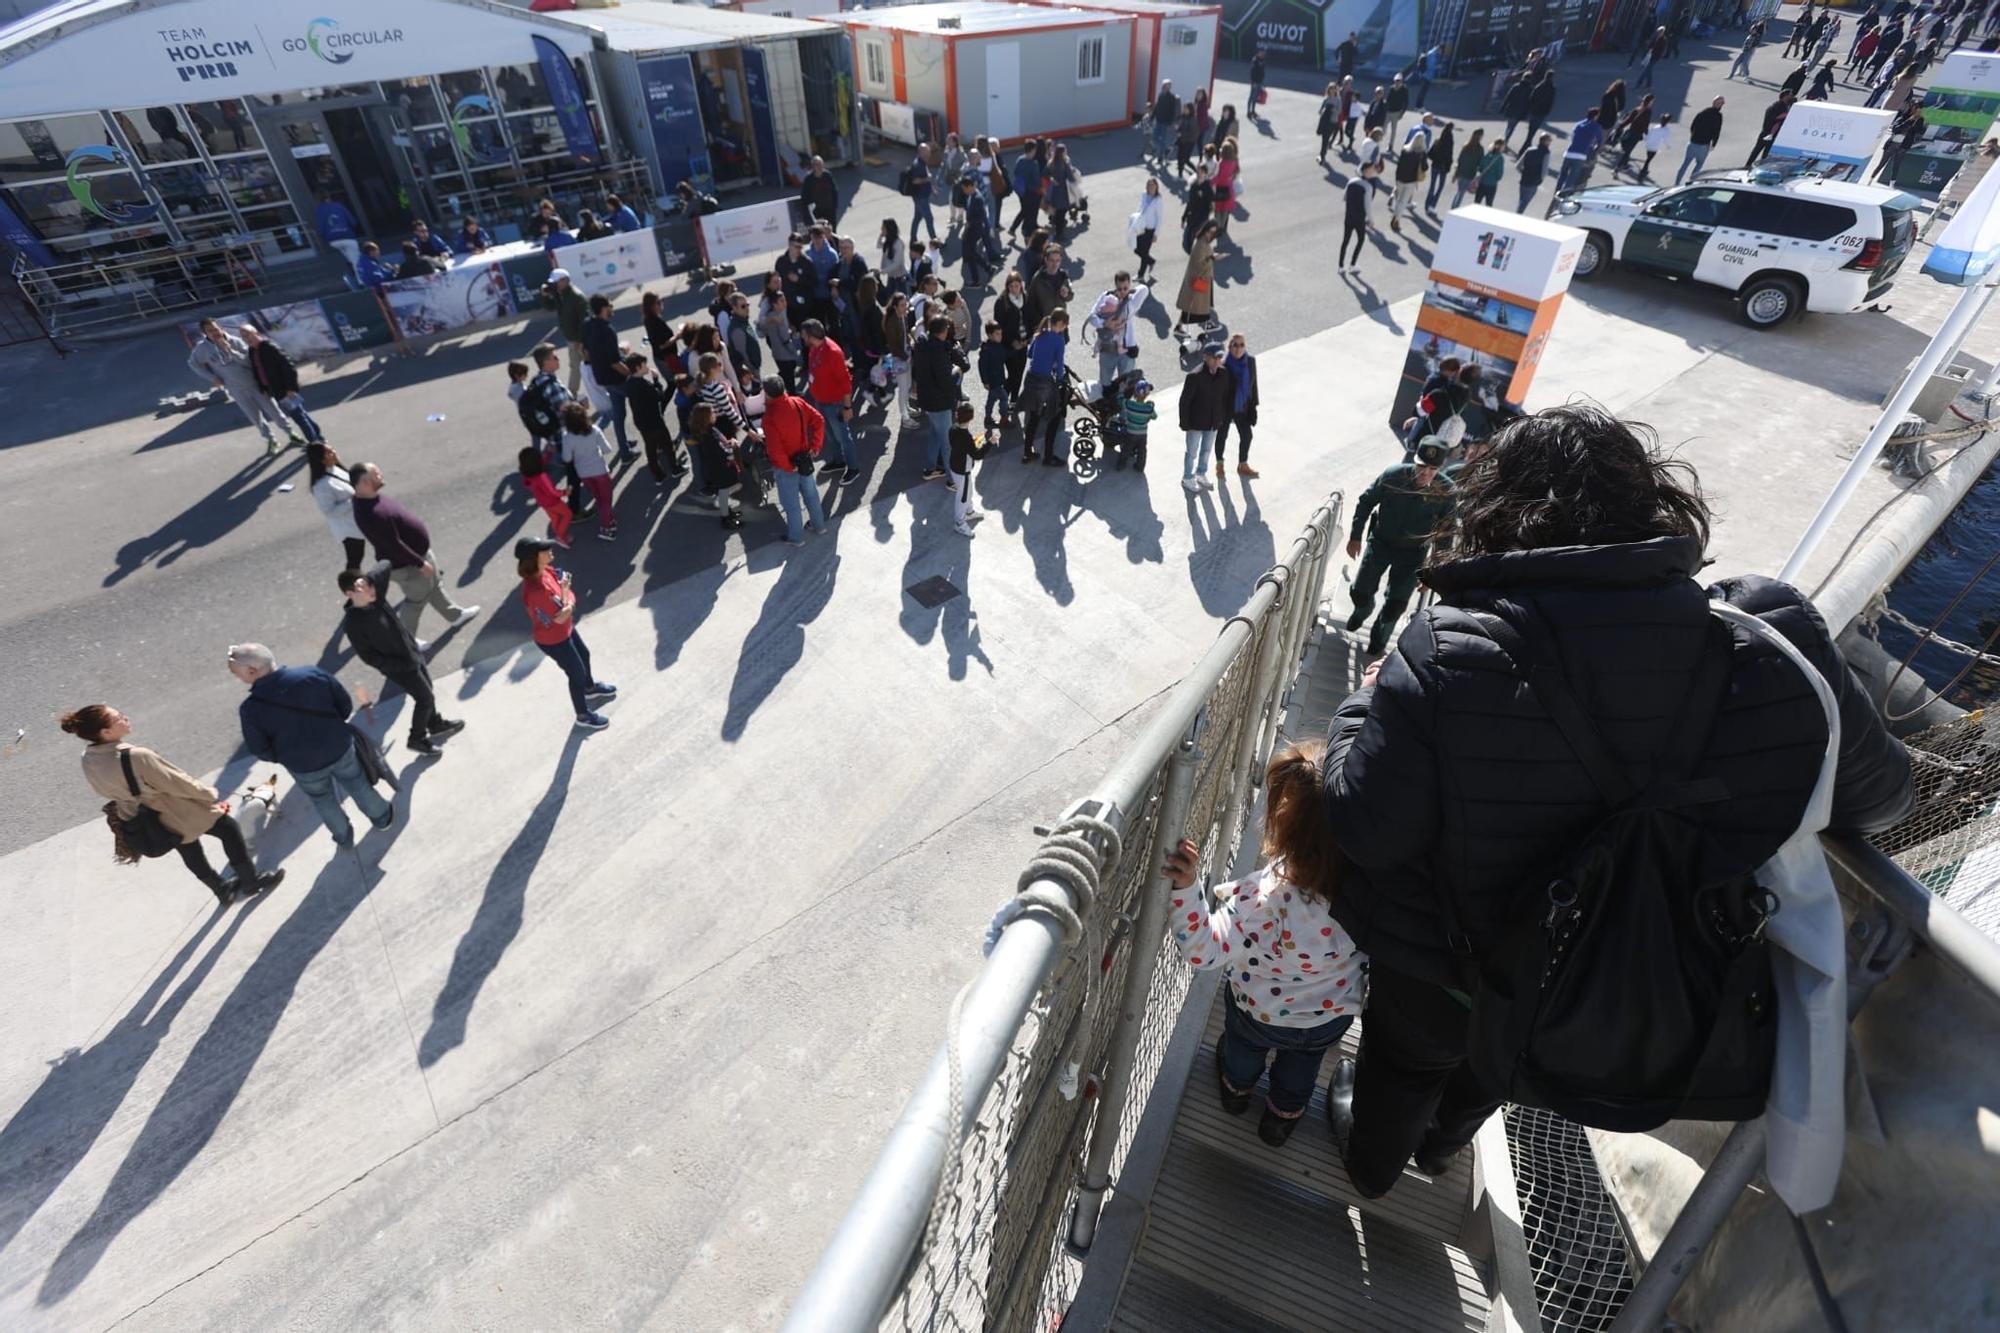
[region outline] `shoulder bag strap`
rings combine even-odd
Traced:
[[[136,778],[133,766],[131,761],[129,748],[122,748],[118,751],[122,771],[134,799],[142,799],[142,791]]]
[[[1574,696],[1559,667],[1548,654],[1537,651],[1511,624],[1493,612],[1470,612],[1502,650],[1524,674],[1526,681],[1605,800],[1614,807],[1628,804],[1638,792]]]

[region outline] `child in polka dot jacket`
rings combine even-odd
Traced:
[[[1171,919],[1177,943],[1193,969],[1225,971],[1225,1024],[1217,1046],[1217,1076],[1223,1109],[1234,1115],[1244,1111],[1271,1055],[1265,1110],[1257,1132],[1272,1147],[1286,1142],[1307,1107],[1324,1057],[1338,1042],[1363,1006],[1367,962],[1328,907],[1347,865],[1320,810],[1320,745],[1287,747],[1272,758],[1267,775],[1263,867],[1249,878],[1207,892],[1196,887],[1199,847],[1184,839],[1169,856],[1165,873],[1172,887]]]

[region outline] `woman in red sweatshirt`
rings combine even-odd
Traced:
[[[575,627],[576,599],[569,575],[554,568],[554,543],[546,539],[522,538],[514,548],[522,584],[522,595],[536,645],[565,671],[578,729],[599,730],[610,725],[605,717],[594,710],[594,705],[616,699],[617,687],[597,680],[592,673],[589,650]]]

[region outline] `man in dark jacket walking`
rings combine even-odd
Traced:
[[[378,831],[394,823],[394,809],[372,786],[356,753],[357,740],[347,721],[353,710],[352,700],[336,678],[316,667],[280,667],[265,645],[250,643],[229,646],[227,661],[231,674],[250,688],[238,710],[245,746],[255,758],[283,765],[307,793],[337,846],[353,846],[353,828],[341,805],[339,791],[345,790]]]
[[[1553,110],[1557,92],[1556,82],[1553,72],[1545,71],[1537,79],[1530,91],[1527,104],[1528,124],[1525,143],[1534,141]]]
[[[1606,801],[1527,681],[1528,667],[1501,649],[1487,621],[1501,619],[1526,645],[1546,644],[1565,683],[1616,760],[1634,777],[1664,755],[1705,653],[1728,651],[1727,685],[1710,744],[1689,777],[1720,782],[1730,799],[1690,808],[1719,875],[1748,875],[1794,833],[1814,787],[1828,734],[1815,690],[1788,659],[1743,629],[1712,627],[1711,597],[1761,617],[1798,647],[1831,686],[1839,704],[1840,742],[1831,828],[1875,832],[1899,819],[1913,798],[1909,760],[1839,656],[1823,623],[1796,589],[1755,576],[1699,586],[1710,518],[1691,473],[1596,407],[1564,406],[1515,422],[1496,435],[1493,452],[1458,477],[1451,549],[1423,575],[1440,600],[1419,612],[1390,654],[1334,715],[1324,762],[1326,818],[1358,873],[1345,879],[1332,910],[1370,958],[1370,993],[1344,1161],[1355,1188],[1370,1198],[1390,1190],[1414,1151],[1420,1171],[1441,1173],[1497,1103],[1500,1090],[1481,1088],[1465,1066],[1470,1032],[1464,990],[1474,985],[1482,948],[1518,922],[1523,894],[1604,817]]]
[[[1211,488],[1205,474],[1220,431],[1230,420],[1234,401],[1234,382],[1224,362],[1226,348],[1219,342],[1210,342],[1202,348],[1202,364],[1187,376],[1179,401],[1179,419],[1186,441],[1182,487],[1190,495]]]
[[[1359,631],[1374,607],[1376,590],[1386,572],[1389,586],[1369,637],[1367,651],[1371,658],[1382,656],[1390,633],[1409,604],[1431,536],[1450,506],[1450,484],[1439,475],[1448,448],[1434,436],[1427,436],[1416,445],[1414,462],[1395,465],[1383,471],[1358,498],[1346,548],[1348,559],[1360,559],[1351,588],[1354,609],[1347,622],[1349,632]]]
[[[1689,126],[1689,142],[1684,154],[1684,159],[1676,174],[1674,183],[1678,185],[1691,169],[1698,176],[1703,168],[1709,153],[1720,139],[1723,127],[1725,98],[1718,96],[1710,104],[1691,119]]]
[[[811,160],[809,173],[803,180],[799,196],[809,216],[831,228],[837,223],[840,203],[837,183],[826,170],[823,159],[816,154]]]
[[[455,626],[480,614],[480,606],[457,606],[445,586],[444,575],[431,550],[429,528],[416,516],[384,492],[385,480],[377,464],[361,463],[351,470],[355,492],[353,511],[356,524],[371,543],[378,558],[389,562],[391,580],[406,598],[397,613],[414,637],[424,607],[429,604]]]
[[[349,569],[338,575],[338,585],[346,600],[342,627],[359,660],[383,674],[411,699],[408,749],[419,754],[440,754],[434,742],[464,729],[464,721],[444,719],[437,710],[435,694],[427,666],[411,632],[387,606],[390,568],[385,560],[367,571]]]

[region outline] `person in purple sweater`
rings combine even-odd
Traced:
[[[443,573],[431,551],[430,533],[424,523],[397,501],[383,494],[384,478],[380,468],[369,462],[351,468],[354,489],[353,512],[357,525],[373,546],[376,556],[390,564],[390,580],[405,596],[396,614],[414,638],[424,605],[431,605],[454,626],[479,614],[480,606],[459,607],[446,590]],[[420,650],[428,644],[419,638]]]

